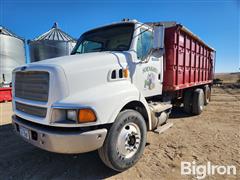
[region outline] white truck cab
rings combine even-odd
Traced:
[[[71,55],[36,62],[16,68],[13,73],[13,109],[15,114],[13,118],[13,125],[16,133],[20,135],[28,142],[38,147],[49,151],[61,153],[82,153],[98,149],[100,157],[107,166],[118,171],[122,171],[134,165],[142,154],[145,146],[147,130],[152,130],[162,123],[166,121],[172,105],[160,102],[152,102],[151,97],[162,95],[163,69],[163,47],[164,31],[162,26],[155,27],[132,20],[116,23],[91,30],[81,36]]]

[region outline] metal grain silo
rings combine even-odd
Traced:
[[[24,39],[21,38],[16,35],[4,27],[0,26],[0,85],[2,82],[9,83],[12,81],[12,70],[18,66],[25,64],[26,60],[24,47],[25,47]]]
[[[76,41],[69,35],[58,28],[57,23],[54,23],[53,27],[47,32],[43,34],[31,41],[29,39],[28,44],[29,44],[30,60],[32,62],[34,62],[46,59],[51,58],[62,56],[69,55],[76,44]]]

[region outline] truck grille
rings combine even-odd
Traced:
[[[49,85],[49,74],[48,72],[36,71],[27,71],[25,72],[16,72],[15,81],[15,97],[18,97],[24,99],[39,101],[46,102],[48,101]]]
[[[16,105],[16,109],[19,111],[32,115],[41,117],[45,117],[47,112],[47,109],[45,108],[33,106],[28,105],[17,102],[15,103]]]

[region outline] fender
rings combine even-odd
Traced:
[[[91,108],[95,110],[97,118],[97,122],[91,123],[79,124],[79,126],[87,126],[105,124],[114,122],[118,114],[124,106],[130,102],[135,101],[139,101],[143,104],[146,109],[148,114],[149,124],[149,130],[151,127],[151,120],[150,111],[147,103],[144,97],[133,84],[132,85],[130,81],[124,80],[115,82],[107,83],[98,87],[85,90],[70,96],[60,101],[56,102],[53,106],[66,106],[66,107],[70,105],[79,106],[83,105]]]
[[[140,91],[137,90],[137,88],[136,88],[137,94],[138,92],[139,97],[128,97],[126,94],[126,98],[122,102],[116,109],[113,113],[111,117],[111,122],[114,122],[117,116],[124,106],[125,106],[129,103],[135,101],[139,101],[145,108],[147,112],[148,120],[148,129],[151,130],[152,128],[152,124],[150,110],[148,106],[148,104],[146,100]]]

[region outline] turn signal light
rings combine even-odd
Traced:
[[[127,68],[123,70],[123,74],[125,78],[127,78],[129,73],[129,72],[128,68]]]
[[[92,122],[96,121],[96,116],[94,112],[90,109],[80,109],[78,113],[78,119],[79,123],[83,123]]]

